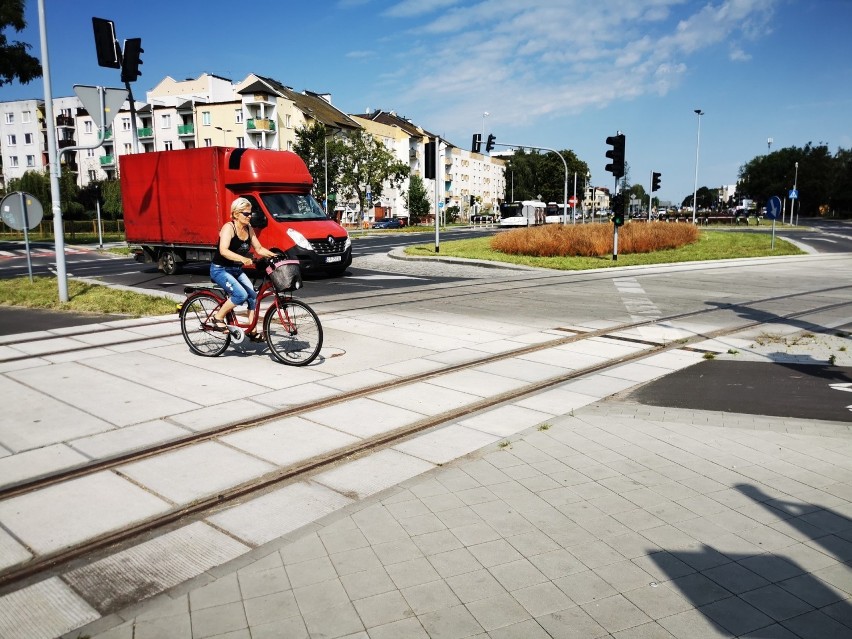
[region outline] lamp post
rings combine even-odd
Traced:
[[[698,117],[698,121],[696,154],[694,186],[693,201],[693,224],[696,224],[697,208],[697,189],[698,169],[700,142],[700,128],[701,116],[705,113],[700,109],[695,109],[694,112]]]
[[[232,132],[232,130],[217,126],[214,126],[214,129],[221,131],[223,134],[223,147],[226,146],[226,134]]]
[[[774,141],[772,137],[768,137],[767,141],[768,151],[771,151],[771,146],[773,142]]]
[[[490,115],[490,113],[486,111],[484,111],[482,117],[482,130],[481,139],[484,140],[485,138],[485,118]]]

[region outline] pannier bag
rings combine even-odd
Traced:
[[[300,264],[298,260],[290,260],[275,258],[269,261],[266,271],[277,291],[289,291],[298,289],[302,287]]]

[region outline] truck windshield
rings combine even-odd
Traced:
[[[300,221],[328,219],[321,207],[310,194],[278,193],[261,194],[261,198],[267,210],[277,221]]]

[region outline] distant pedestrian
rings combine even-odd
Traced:
[[[248,308],[248,324],[253,322],[255,313],[257,296],[252,283],[242,267],[254,265],[250,253],[252,248],[258,256],[270,258],[276,256],[273,252],[263,247],[251,226],[252,204],[245,198],[241,197],[234,200],[231,206],[231,221],[224,224],[220,231],[217,249],[210,267],[210,279],[224,290],[228,298],[215,314],[211,325],[219,331],[227,331],[226,316],[237,306],[246,303]],[[246,334],[252,341],[266,341],[261,332],[252,331]]]

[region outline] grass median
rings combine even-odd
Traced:
[[[758,233],[702,230],[696,242],[677,248],[661,250],[648,253],[619,253],[617,260],[612,260],[612,253],[588,257],[575,256],[557,257],[544,257],[510,254],[492,249],[492,237],[441,242],[439,257],[454,257],[508,263],[526,266],[564,270],[585,270],[626,266],[742,258],[794,255],[805,253],[792,244],[776,237],[773,248],[770,234]],[[406,254],[412,256],[437,257],[433,244],[411,246],[405,250]]]

